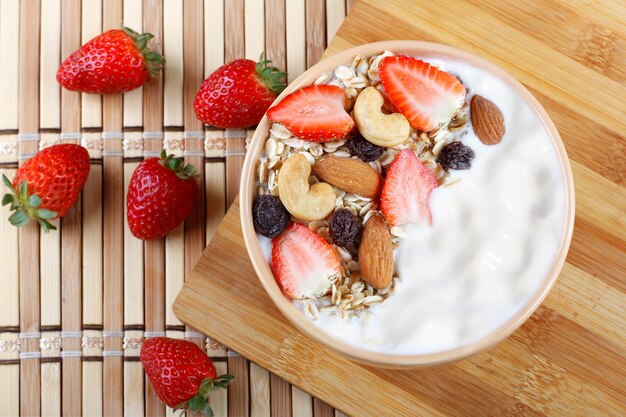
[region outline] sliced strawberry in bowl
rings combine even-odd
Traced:
[[[292,299],[311,298],[325,293],[330,287],[333,279],[341,274],[341,270],[339,258],[328,242],[305,226],[294,222],[289,225],[281,234],[272,240],[272,256],[271,265],[276,280],[285,295]]]
[[[431,226],[432,220],[429,203],[431,193],[438,185],[437,179],[430,169],[423,165],[412,150],[406,149],[398,153],[388,169],[381,196],[381,210],[390,226],[397,226],[409,223],[423,224]]]
[[[383,59],[379,67],[379,72],[382,84],[390,100],[409,121],[414,128],[428,132],[445,125],[451,120],[464,103],[466,93],[466,89],[456,77],[421,60],[405,56],[390,56]]]
[[[297,90],[284,98],[281,102],[268,110],[267,117],[273,122],[281,123],[295,136],[301,139],[314,142],[326,142],[341,139],[349,133],[354,126],[354,122],[350,116],[345,110],[346,102],[345,92],[340,88],[332,85],[314,85]]]

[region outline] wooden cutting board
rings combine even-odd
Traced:
[[[555,0],[549,2],[523,2],[430,0],[423,2],[365,0],[357,3],[325,53],[329,54],[366,42],[390,39],[414,39],[441,42],[476,53],[505,68],[527,86],[544,105],[560,131],[570,157],[576,185],[577,217],[571,249],[561,276],[545,302],[529,320],[507,340],[491,350],[455,364],[412,371],[383,370],[354,363],[331,352],[299,332],[276,309],[261,286],[248,259],[240,229],[238,204],[233,205],[173,306],[179,319],[346,413],[354,416],[467,415],[626,415],[626,193],[623,186],[626,161],[626,104],[626,12],[622,3]]]

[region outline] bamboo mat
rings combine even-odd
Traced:
[[[215,360],[218,372],[236,374],[236,384],[210,399],[217,416],[340,416],[332,408],[181,323],[170,309],[174,298],[237,193],[246,140],[253,130],[220,130],[204,126],[196,119],[191,104],[202,79],[226,61],[244,57],[256,59],[264,49],[277,66],[287,69],[291,80],[317,61],[352,4],[347,0],[0,0],[0,173],[12,178],[19,163],[45,147],[61,142],[80,143],[89,150],[93,165],[80,202],[55,224],[60,230],[44,235],[35,224],[18,230],[8,224],[6,207],[0,210],[0,416],[74,415],[170,416],[144,378],[138,354],[143,339],[162,335],[193,340]],[[168,61],[163,76],[128,94],[104,96],[82,95],[60,89],[54,77],[61,60],[97,34],[121,24],[156,35],[151,47],[163,53]],[[125,191],[133,171],[142,158],[157,155],[162,148],[181,156],[198,167],[201,201],[185,223],[164,239],[144,243],[131,236],[125,221]]]

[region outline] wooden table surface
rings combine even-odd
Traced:
[[[571,161],[576,188],[576,218],[574,234],[567,261],[554,288],[541,307],[519,330],[497,347],[456,364],[416,371],[391,371],[362,366],[335,355],[300,333],[278,312],[262,289],[247,258],[238,222],[238,206],[233,207],[180,294],[174,308],[179,318],[226,344],[252,360],[351,415],[626,415],[626,193],[624,181],[626,162],[626,65],[626,4],[619,2],[590,2],[581,0],[541,2],[459,1],[434,0],[425,2],[363,0],[356,4],[328,48],[326,55],[362,43],[390,39],[417,39],[444,43],[473,52],[501,66],[526,85],[544,106],[560,132]]]

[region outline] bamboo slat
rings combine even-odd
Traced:
[[[123,164],[122,132],[123,120],[122,108],[123,100],[120,94],[103,95],[102,105],[103,109],[103,235],[104,306],[104,315],[103,386],[103,415],[123,415],[123,360],[122,356],[123,320],[123,300],[120,296],[123,292],[124,283],[123,216],[123,183],[124,179]],[[123,5],[121,0],[111,0],[103,10],[103,30],[115,28],[123,21]]]
[[[306,46],[307,68],[311,67],[318,62],[326,46],[326,33],[325,0],[306,0],[306,5],[305,9],[306,15]]]
[[[266,20],[265,31],[266,47],[267,58],[272,60],[274,65],[284,71],[286,70],[286,48],[285,44],[286,40],[285,17],[285,0],[265,0],[265,22]]]
[[[271,412],[272,416],[291,416],[292,410],[291,392],[289,383],[275,374],[270,374],[270,388],[271,400],[270,398]]]
[[[83,277],[83,365],[82,415],[102,416],[103,410],[103,368],[102,355],[103,303],[103,263],[102,259],[103,241],[102,184],[103,173],[101,164],[92,164],[89,177],[83,189],[83,213],[89,213],[89,216],[83,216]],[[100,106],[86,106],[84,111],[100,111]],[[99,348],[88,348],[92,344],[99,345]]]
[[[333,38],[339,27],[343,21],[345,16],[346,11],[346,7],[345,0],[326,0],[326,11],[325,15],[326,19],[326,39],[327,41]]]
[[[164,102],[168,104],[163,109],[163,122],[165,126],[183,126],[183,4],[182,0],[166,0],[163,5],[163,9],[168,11],[163,16],[163,51],[167,61],[163,76]],[[165,239],[165,324],[168,329],[183,325],[172,312],[171,305],[173,299],[183,285],[184,279],[184,224],[167,235]],[[182,156],[182,131],[166,131],[164,135],[165,141],[164,146],[168,152]],[[167,332],[173,336],[184,337],[184,332]]]
[[[62,362],[63,366],[62,379],[62,414],[67,415],[81,414],[82,404],[82,362],[79,355],[82,355],[81,339],[82,323],[82,264],[81,231],[82,217],[80,201],[67,212],[61,220],[60,237],[63,245],[61,253],[62,337]],[[61,31],[61,55],[66,57],[80,47],[81,41],[81,4],[80,0],[64,0],[62,4]],[[61,93],[61,131],[70,135],[64,142],[71,143],[81,143],[79,134],[81,123],[80,113],[81,109],[80,94],[63,89]]]
[[[215,416],[218,417],[222,416],[223,417],[230,416],[228,409],[228,396],[226,390],[221,390],[211,395],[209,399],[209,403],[211,406]],[[217,375],[221,375],[228,372],[227,363],[225,362],[216,362],[215,364]]]
[[[89,7],[82,7],[81,43],[84,44],[102,32],[102,0],[89,0]],[[94,94],[81,94],[81,100],[82,104],[81,125],[84,128],[102,128],[102,96]]]
[[[42,362],[41,369],[41,392],[41,415],[52,416],[61,415],[61,365],[60,361],[61,319],[61,235],[57,233],[43,233],[40,237],[41,294],[46,294],[41,299],[41,341],[42,357],[51,362]],[[40,91],[45,91],[40,100],[40,127],[56,133],[42,133],[40,139],[40,147],[58,143],[61,125],[60,88],[55,78],[61,53],[61,0],[42,2],[41,19],[40,79]],[[60,229],[60,220],[51,221],[56,227]]]
[[[312,402],[312,397],[308,394],[300,389],[292,385],[292,413],[293,417],[313,417]]]
[[[91,165],[90,174],[83,189],[82,196],[83,212],[90,214],[83,216],[82,256],[83,260],[83,318],[82,415],[103,416],[103,364],[102,360],[103,298],[103,211],[102,203],[103,189],[103,167],[101,163]],[[101,156],[101,149],[102,113],[102,100],[100,95],[81,94],[81,130],[85,128],[96,130],[96,132],[82,132],[82,142],[87,148],[92,158]],[[102,0],[91,0],[88,7],[82,7],[81,44],[86,43],[102,31]]]
[[[254,363],[250,363],[250,417],[270,417],[270,393],[269,372],[261,367]]]
[[[246,0],[244,3],[244,28],[245,50],[245,58],[257,61],[260,55],[265,49],[265,19],[264,0]]]
[[[61,365],[60,361],[61,295],[61,233],[43,233],[40,237],[41,294],[46,294],[41,299],[41,316],[42,340],[47,343],[40,343],[43,358],[55,361],[41,363],[41,413],[46,416],[61,416]],[[50,129],[56,131],[61,129],[60,104],[60,88],[55,78],[61,53],[61,0],[42,2],[41,19],[40,82],[40,91],[47,91],[40,98],[40,128]],[[40,145],[54,144],[59,141],[59,133],[41,133]],[[60,220],[51,221],[59,229]]]
[[[39,415],[41,410],[40,357],[39,344],[36,335],[40,330],[40,304],[32,301],[40,298],[40,281],[39,224],[31,223],[20,229],[18,236],[20,256],[19,261],[20,320],[20,355],[29,354],[33,356],[20,362],[20,380],[30,382],[20,385],[20,415]],[[19,61],[19,132],[23,141],[18,139],[19,157],[22,161],[35,153],[38,148],[38,136],[32,136],[39,132],[39,44],[40,26],[30,27],[29,22],[33,16],[40,17],[41,6],[39,1],[20,2],[19,31],[20,48]]]
[[[144,318],[144,246],[142,241],[134,237],[128,227],[128,223],[124,221],[124,289],[123,293],[124,299],[124,336],[125,346],[131,340],[143,338]],[[137,349],[130,349],[124,348],[124,415],[144,415],[144,409],[143,370],[140,363],[129,359],[138,357]],[[124,163],[124,202],[132,174],[139,163]],[[124,219],[126,218],[126,207],[124,203]],[[126,132],[125,137],[130,133],[141,133],[139,132]],[[150,315],[146,313],[146,324]],[[149,250],[146,246],[146,258]],[[146,283],[146,287],[154,287]],[[146,268],[146,277],[148,274],[148,268]],[[125,112],[129,109],[125,108]]]
[[[327,404],[317,398],[313,398],[313,417],[334,417],[334,410],[331,406]]]
[[[224,63],[224,40],[225,36],[224,29],[224,0],[204,0],[204,20],[205,24],[204,31],[204,78],[213,72]]]
[[[18,62],[19,41],[20,5],[19,0],[5,0],[0,3],[0,52],[3,58],[10,62]],[[19,67],[15,65],[3,65],[0,69],[0,96],[5,104],[0,112],[0,129],[5,130],[17,130],[18,126],[18,73]]]
[[[206,219],[207,243],[213,237],[225,213],[226,205],[225,174],[225,165],[223,161],[225,144],[224,141],[224,132],[220,131],[206,131],[207,157],[212,158],[206,165],[206,206]]]
[[[285,12],[286,14],[286,69],[289,74],[288,80],[290,83],[294,79],[306,69],[306,25],[301,23],[305,21],[305,0],[292,0],[286,2]]]
[[[244,57],[246,51],[245,40],[245,31],[244,0],[232,0],[225,3],[225,22],[224,26],[225,36],[225,62],[229,62]],[[225,133],[226,145],[226,197],[227,205],[231,204],[238,193],[239,185],[239,180],[245,152],[245,142],[246,134],[245,130],[239,129],[227,129]]]
[[[249,380],[249,361],[236,353],[229,351],[228,360],[228,372],[235,376],[235,380],[228,386],[228,415],[246,417],[250,415]]]
[[[2,251],[0,251],[0,281],[2,285],[2,291],[0,291],[0,339],[1,343],[10,343],[15,347],[18,341],[19,317],[18,241],[18,230],[5,221],[0,221],[0,236],[2,240]],[[20,373],[18,356],[19,352],[15,349],[10,352],[7,348],[7,352],[0,352],[0,362],[8,361],[0,364],[0,381],[12,381],[8,384],[2,384],[4,388],[0,390],[0,416],[5,417],[19,415]],[[0,174],[12,179],[15,173],[15,169],[6,169],[0,168]],[[0,216],[5,220],[9,215],[8,206],[0,206]],[[0,9],[1,13],[5,13],[6,9]],[[12,332],[6,331],[13,328]],[[0,19],[4,16],[0,14]]]

